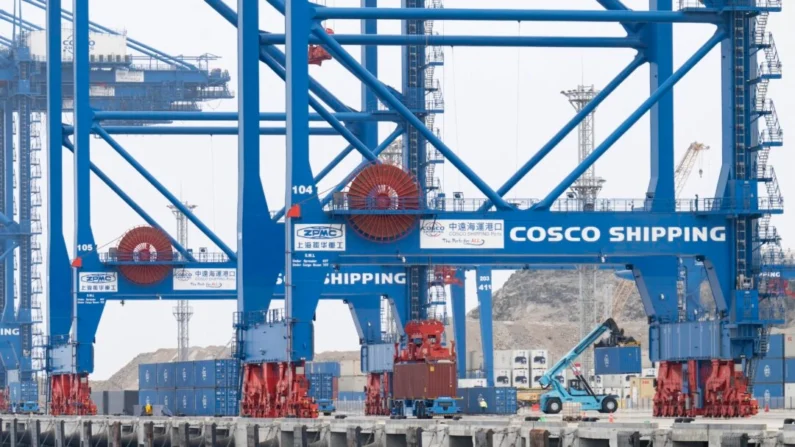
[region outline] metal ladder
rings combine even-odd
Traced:
[[[409,296],[410,300],[410,310],[411,320],[420,320],[420,302],[421,296],[420,283],[420,269],[418,266],[414,266],[409,269],[410,273],[409,277],[410,283],[410,292]]]
[[[735,163],[735,178],[739,180],[747,179],[746,159],[747,155],[745,122],[746,124],[746,110],[745,106],[746,98],[746,47],[745,43],[746,19],[744,13],[735,11],[733,15],[734,84],[734,105],[735,117],[734,121]],[[736,275],[737,289],[748,290],[752,284],[751,278],[748,274],[747,255],[747,219],[740,217],[735,221],[736,251]]]

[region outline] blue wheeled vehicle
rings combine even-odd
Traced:
[[[335,407],[332,400],[328,399],[318,399],[316,402],[318,406],[318,412],[323,414],[327,416],[336,411]]]
[[[419,419],[429,419],[437,416],[441,416],[447,418],[451,418],[460,414],[461,410],[454,398],[444,397],[434,399],[402,400],[397,400],[393,401],[392,410],[392,416],[398,418],[415,417]]]
[[[548,414],[558,414],[562,409],[564,403],[569,402],[580,403],[582,411],[598,411],[604,413],[614,413],[618,407],[617,396],[609,395],[596,395],[579,369],[571,368],[576,359],[590,346],[597,342],[605,333],[610,332],[611,339],[610,343],[614,345],[622,342],[624,337],[622,332],[613,319],[608,319],[591,332],[553,366],[540,378],[539,382],[542,388],[553,388],[541,396],[540,401],[541,410]],[[556,380],[556,376],[561,375],[566,369],[570,367],[576,376],[565,385]]]

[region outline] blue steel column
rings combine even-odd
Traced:
[[[3,103],[2,116],[2,132],[3,150],[2,154],[3,166],[3,177],[0,187],[0,212],[4,213],[7,218],[13,220],[14,199],[13,184],[13,171],[14,167],[13,154],[13,112],[9,100]],[[14,321],[14,253],[10,253],[0,264],[0,298],[2,302],[3,310],[2,317],[3,321]],[[13,247],[13,241],[7,238],[1,246],[4,253]]]
[[[311,21],[309,2],[305,0],[293,0],[287,3],[285,12],[287,37],[286,45],[287,131],[287,162],[285,192],[285,207],[287,211],[285,222],[285,308],[288,321],[288,359],[294,361],[311,360],[313,353],[313,320],[323,285],[323,280],[329,269],[333,252],[310,250],[298,247],[295,240],[297,225],[319,223],[325,220],[317,196],[317,186],[314,181],[309,160],[309,105],[308,44]]]
[[[377,77],[378,75],[378,46],[374,45],[363,45],[361,48],[361,61],[365,68],[372,74]],[[366,122],[361,124],[361,133],[359,137],[366,147],[371,148],[377,148],[379,139],[378,136],[378,122]],[[372,113],[377,112],[378,108],[378,102],[377,98],[373,92],[365,83],[361,83],[361,111]],[[361,20],[361,30],[363,35],[377,35],[378,25],[378,21],[373,19]],[[361,0],[361,7],[366,8],[373,8],[377,7],[377,0]]]
[[[467,366],[466,319],[466,272],[462,269],[457,269],[455,278],[460,281],[460,284],[450,284],[453,323],[457,362],[458,378],[466,378]]]
[[[494,363],[493,356],[494,352],[493,337],[492,281],[491,277],[492,271],[491,267],[481,266],[476,269],[476,280],[479,309],[480,326],[483,356],[483,361],[487,382],[487,386],[494,386]]]
[[[416,112],[425,109],[424,93],[425,77],[424,63],[425,55],[425,47],[418,45],[402,46],[402,93],[409,110],[417,115],[420,120],[424,122],[424,115]],[[424,166],[426,152],[425,147],[426,142],[424,137],[414,125],[407,125],[403,138],[403,166],[409,172],[414,175],[420,187],[421,197],[427,195]],[[427,281],[428,269],[423,266],[414,266],[408,269],[408,292],[410,319],[417,320],[426,318]],[[404,20],[402,27],[402,34],[412,36],[424,35],[424,20]],[[401,0],[401,8],[425,8],[425,0]]]
[[[81,291],[80,273],[102,272],[102,268],[99,259],[91,225],[90,150],[92,115],[89,100],[89,0],[73,0],[74,92],[74,140],[75,154],[74,159],[75,199],[75,256],[79,258],[78,267],[73,269],[72,286],[74,297],[73,310],[72,342],[76,344],[76,373],[80,374],[93,372],[93,346],[94,338],[105,303],[105,294],[93,292]]]
[[[259,31],[258,26],[259,0],[238,0],[238,14],[237,18],[239,90],[238,100],[239,112],[238,163],[238,239],[237,243],[238,295],[237,308],[244,322],[255,312],[268,310],[272,297],[272,288],[281,269],[280,258],[274,255],[284,249],[284,241],[275,222],[271,221],[260,175],[260,146],[259,123],[260,96],[259,79]],[[239,335],[238,344],[243,343]]]
[[[31,101],[28,95],[18,95],[17,100],[17,123],[18,145],[17,153],[19,162],[18,177],[18,221],[23,231],[28,233],[19,238],[18,263],[19,294],[18,299],[17,321],[19,324],[22,353],[20,355],[20,382],[28,381],[31,377],[31,366],[29,353],[32,349],[31,303],[32,289],[32,231],[31,218],[32,214],[31,197]],[[30,62],[20,62],[19,66],[21,78],[29,76]]]
[[[653,198],[652,211],[674,211],[674,185],[674,92],[669,90],[666,94],[662,95],[650,111],[650,129],[651,133],[650,150],[650,163],[651,171],[648,192],[649,198]],[[648,48],[647,52],[650,66],[650,93],[654,92],[669,78],[673,75],[673,32],[671,23],[646,24],[648,36]],[[672,11],[672,0],[649,0],[649,11]]]

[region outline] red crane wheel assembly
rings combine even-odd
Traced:
[[[407,235],[414,226],[417,219],[417,215],[394,213],[389,211],[412,210],[419,210],[420,200],[420,189],[415,178],[410,174],[396,166],[384,164],[369,165],[361,171],[351,183],[347,192],[348,207],[352,210],[373,210],[373,214],[352,214],[349,219],[350,226],[363,237],[378,242],[388,242],[397,240]]]
[[[169,237],[159,229],[148,226],[142,226],[131,229],[121,239],[117,248],[117,260],[121,262],[134,262],[130,264],[119,265],[119,272],[132,283],[145,286],[157,284],[167,277],[173,266],[166,264],[155,264],[154,261],[173,261],[173,249]]]

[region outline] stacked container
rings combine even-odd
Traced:
[[[240,363],[236,360],[228,359],[156,364],[143,364],[139,366],[139,389],[138,402],[142,407],[147,404],[164,406],[174,413],[189,416],[234,416],[238,415],[239,397]]]
[[[784,355],[785,369],[785,386],[784,396],[785,398],[785,405],[787,409],[795,409],[795,338],[791,335],[785,335],[783,338]]]
[[[367,379],[362,370],[361,364],[360,360],[347,360],[339,362],[340,370],[340,375],[338,379],[338,400],[347,401],[364,401],[366,396],[365,391],[367,383]],[[375,356],[375,351],[367,357],[371,367],[383,362],[378,358],[383,358],[383,355]],[[394,345],[392,345],[392,352],[394,355]]]
[[[785,349],[784,336],[779,334],[770,336],[768,350],[765,357],[757,360],[754,381],[753,392],[754,396],[758,401],[760,408],[767,407],[771,409],[784,408],[785,400]]]
[[[512,368],[515,370],[523,370],[530,369],[530,350],[513,350],[513,364]]]
[[[510,387],[512,383],[512,371],[509,369],[496,369],[494,375],[494,381],[496,387]]]
[[[531,388],[532,377],[530,375],[530,370],[525,368],[523,369],[514,369],[512,372],[512,383],[514,387],[521,388]]]

